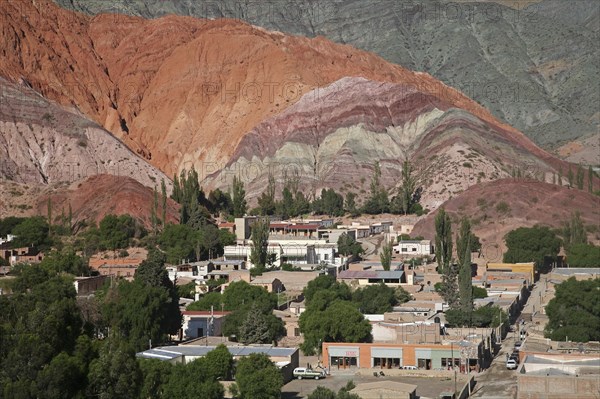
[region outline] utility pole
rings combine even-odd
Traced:
[[[452,362],[452,366],[454,370],[454,391],[456,395],[457,389],[457,373],[455,365],[453,347],[453,342],[451,342],[451,348]]]

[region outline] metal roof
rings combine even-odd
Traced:
[[[362,278],[385,279],[401,279],[404,275],[404,271],[371,271],[373,270],[359,271],[346,270],[339,273],[338,277],[342,279]]]
[[[137,357],[158,359],[161,360],[171,360],[182,356],[201,357],[205,355],[216,348],[216,346],[207,346],[184,345],[180,346],[167,346],[150,349],[136,354]],[[293,355],[299,349],[295,348],[286,348],[265,346],[261,347],[257,346],[226,346],[232,356],[236,357],[249,355],[253,353],[263,353],[271,357],[288,357]]]

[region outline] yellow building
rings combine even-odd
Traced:
[[[486,272],[503,272],[522,273],[526,273],[530,275],[532,283],[537,281],[537,277],[534,262],[529,262],[525,263],[488,263],[486,266]]]

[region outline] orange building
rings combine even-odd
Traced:
[[[414,367],[425,370],[458,368],[464,373],[467,369],[467,363],[473,372],[484,368],[483,343],[465,341],[443,344],[397,344],[375,343],[322,343],[323,363],[325,367],[336,368],[382,368],[387,369],[409,367]]]

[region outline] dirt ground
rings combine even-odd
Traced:
[[[282,399],[300,399],[307,398],[309,394],[319,386],[324,386],[337,392],[338,390],[346,385],[348,381],[352,380],[355,384],[367,382],[384,381],[392,381],[410,384],[417,385],[417,395],[422,398],[437,398],[441,392],[454,390],[454,380],[447,378],[402,377],[383,377],[363,376],[350,374],[337,374],[329,376],[325,379],[316,381],[314,380],[293,380],[284,386],[282,392]],[[457,381],[458,391],[462,388],[464,382]]]

